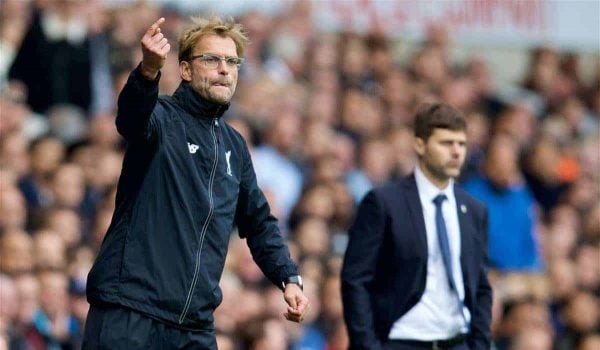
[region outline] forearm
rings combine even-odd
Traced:
[[[141,69],[141,65],[139,65],[130,75],[127,82],[120,94],[118,100],[118,109],[116,121],[117,131],[127,139],[134,137],[147,136],[150,126],[150,118],[158,98],[158,84],[160,77],[160,72],[154,80],[150,80],[143,76]]]
[[[258,231],[253,234],[247,236],[247,242],[254,260],[266,276],[272,283],[281,288],[281,282],[290,276],[298,274],[296,266],[292,260],[289,251],[279,230],[276,224],[276,219],[271,216],[269,216]]]

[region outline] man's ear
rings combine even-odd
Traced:
[[[422,138],[416,137],[414,139],[414,149],[416,153],[420,156],[423,156],[425,153],[426,149],[426,145],[425,141]]]
[[[179,65],[180,76],[182,80],[189,82],[192,80],[191,67],[191,66],[190,62],[185,61],[181,61],[180,60]]]

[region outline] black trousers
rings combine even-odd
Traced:
[[[415,350],[436,349],[432,346],[418,345],[399,342],[389,342],[383,345],[383,350]],[[442,347],[438,349],[445,350],[469,350],[469,348],[465,341],[464,343],[459,344],[449,347]]]
[[[214,330],[198,331],[190,331],[178,329],[128,309],[116,306],[91,306],[86,320],[82,350],[89,350],[115,350],[122,349],[126,350],[145,349],[205,349],[216,350],[217,348]]]

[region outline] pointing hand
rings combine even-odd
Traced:
[[[165,20],[162,16],[147,30],[141,40],[141,44],[143,56],[141,67],[142,74],[149,80],[154,80],[158,74],[159,70],[163,67],[165,60],[170,49],[170,45],[166,37],[161,32],[160,26]]]

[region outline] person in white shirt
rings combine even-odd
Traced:
[[[424,107],[417,114],[415,120],[415,149],[418,155],[418,164],[413,173],[405,178],[371,190],[360,204],[355,221],[349,233],[350,237],[342,271],[342,291],[345,321],[348,329],[351,349],[489,349],[492,293],[487,277],[487,210],[481,203],[456,186],[453,181],[460,173],[466,154],[466,123],[461,113],[446,104],[436,103]]]

